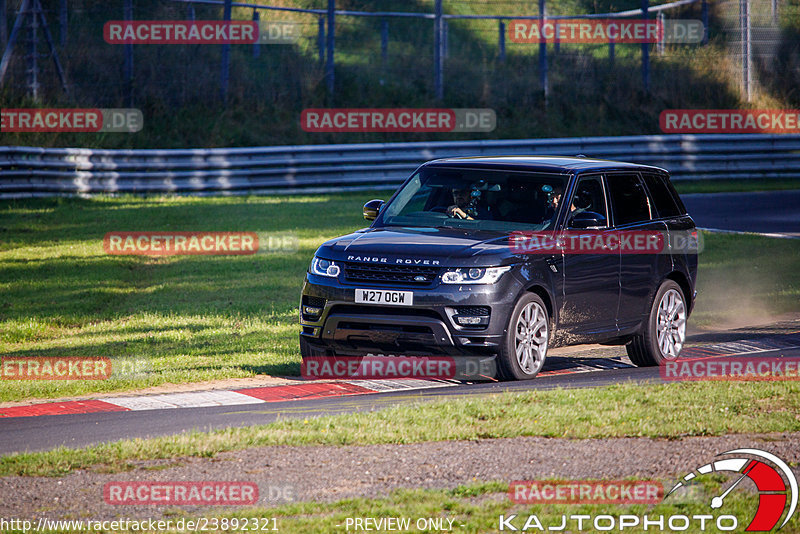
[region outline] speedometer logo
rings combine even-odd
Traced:
[[[773,454],[757,449],[742,448],[725,452],[718,455],[745,454],[761,458],[764,460],[741,457],[722,459],[702,466],[687,475],[671,489],[667,496],[699,476],[715,472],[740,474],[722,494],[711,498],[710,507],[715,510],[723,507],[727,496],[738,487],[745,478],[750,479],[755,485],[758,491],[758,507],[754,517],[746,529],[750,532],[771,531],[783,519],[778,529],[782,528],[792,517],[797,507],[798,497],[798,485],[796,477],[786,463]]]

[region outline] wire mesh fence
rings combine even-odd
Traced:
[[[0,92],[2,106],[30,104],[34,83],[38,102],[79,107],[135,107],[147,110],[147,116],[164,115],[183,125],[171,134],[190,137],[191,130],[215,130],[230,117],[269,114],[271,138],[292,137],[300,110],[310,107],[426,107],[434,103],[467,108],[490,107],[503,119],[534,111],[529,121],[506,119],[502,137],[529,137],[528,123],[536,123],[542,135],[574,135],[568,126],[579,112],[583,124],[597,124],[596,135],[653,132],[653,124],[626,117],[627,131],[614,131],[613,114],[656,114],[666,106],[702,108],[736,107],[742,102],[785,105],[799,98],[789,90],[797,71],[798,4],[792,0],[685,0],[666,10],[652,4],[646,16],[661,23],[690,19],[708,24],[703,42],[687,44],[660,41],[644,45],[628,43],[516,42],[510,29],[516,18],[606,16],[628,11],[627,19],[643,19],[640,0],[509,1],[442,0],[438,50],[436,8],[438,0],[397,1],[335,0],[334,50],[330,51],[328,0],[244,0],[233,2],[232,20],[258,20],[259,24],[292,22],[298,37],[290,44],[231,44],[227,81],[223,80],[223,46],[202,44],[132,45],[108,44],[102,30],[109,20],[222,20],[225,0],[38,0],[55,42],[55,52],[65,69],[69,93],[62,92],[51,55],[38,30],[36,50],[30,24],[21,27]],[[0,0],[0,39],[7,39],[26,0]],[[243,142],[263,142],[241,122],[243,131],[224,133]],[[331,86],[326,61],[332,51],[336,83]],[[437,50],[441,57],[441,79],[437,82]],[[219,96],[223,82],[227,89],[224,102]],[[197,113],[210,107],[221,113]],[[740,13],[746,7],[749,25]],[[38,60],[33,70],[31,56]]]

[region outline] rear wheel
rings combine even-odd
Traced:
[[[531,293],[527,293],[519,299],[510,317],[503,344],[498,357],[498,367],[503,378],[511,380],[530,379],[536,376],[543,366],[545,361],[550,335],[550,321],[544,303],[538,295]]]
[[[686,318],[686,307],[683,294],[679,285],[671,280],[666,280],[660,287],[654,299],[648,319],[640,331],[626,347],[627,353],[634,364],[641,367],[648,366],[662,365],[667,361],[675,360],[679,355],[685,342]]]

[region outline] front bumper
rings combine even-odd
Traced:
[[[343,283],[338,279],[323,277],[307,273],[302,292],[300,321],[301,335],[307,343],[318,349],[344,355],[362,355],[375,352],[398,355],[483,355],[496,353],[502,341],[509,318],[522,286],[512,270],[494,284],[439,284],[432,287],[417,287]],[[357,289],[372,289],[414,291],[414,306],[397,306],[355,303],[355,291]],[[467,307],[489,307],[488,324],[477,326],[461,326],[454,319]],[[312,302],[318,306],[324,300],[320,316],[311,316],[303,313],[303,302]]]

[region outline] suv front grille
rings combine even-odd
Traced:
[[[432,283],[439,274],[439,268],[427,266],[413,266],[369,264],[346,262],[344,266],[345,279],[350,282],[386,282],[416,285],[426,285]]]

